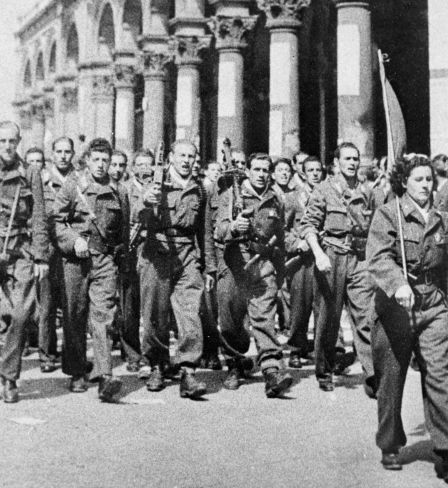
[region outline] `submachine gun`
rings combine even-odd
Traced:
[[[161,191],[163,196],[164,188],[169,185],[168,178],[168,173],[169,165],[166,165],[164,159],[164,153],[165,149],[164,142],[160,141],[157,147],[155,154],[155,164],[153,180],[153,185],[157,186]],[[155,204],[154,209],[154,214],[157,218],[159,212],[159,208]]]
[[[163,188],[169,185],[168,178],[168,166],[165,165],[164,156],[164,149],[165,147],[163,141],[160,141],[155,152],[155,162],[154,171],[151,183],[157,186],[163,193]],[[145,224],[142,222],[138,222],[132,226],[130,231],[129,246],[130,252],[136,249],[141,241],[140,237]],[[158,206],[153,207],[154,214],[157,218],[159,211]]]

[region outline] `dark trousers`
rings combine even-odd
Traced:
[[[162,254],[155,251],[144,250],[139,258],[138,269],[140,280],[140,287],[143,323],[144,328],[142,346],[142,353],[152,366],[169,360],[169,334],[171,326],[171,308],[176,321],[178,332],[178,351],[176,363],[181,366],[196,366],[202,356],[203,346],[202,328],[199,315],[202,296],[204,287],[194,244],[186,244],[181,246],[176,254]]]
[[[316,286],[314,256],[310,253],[305,253],[302,258],[297,269],[292,278],[291,285],[291,305],[290,326],[291,334],[288,343],[292,351],[297,352],[300,356],[305,357],[308,352],[308,340],[307,335],[310,317],[313,310],[314,302],[314,298],[316,294]],[[318,314],[315,306],[314,321],[317,322]]]
[[[318,297],[318,314],[315,333],[316,375],[318,379],[328,378],[333,372],[335,364],[335,355],[342,310],[345,303],[351,319],[354,343],[358,357],[367,376],[374,376],[370,337],[373,315],[373,289],[371,279],[366,269],[365,262],[359,262],[356,256],[352,254],[338,254],[331,248],[327,248],[326,252],[331,262],[332,267],[329,273],[316,273]]]
[[[45,278],[41,280],[37,287],[37,294],[39,314],[38,322],[39,330],[39,357],[40,361],[54,361],[57,355],[56,317],[58,305],[62,305],[62,289],[61,285],[63,276],[62,269],[62,256],[54,250],[50,257],[49,266],[49,275]]]
[[[378,292],[376,301],[378,317],[374,324],[372,332],[372,343],[375,372],[378,383],[378,428],[376,439],[378,447],[387,452],[393,452],[407,443],[401,417],[401,409],[403,393],[407,370],[414,351],[420,368],[426,424],[436,450],[448,450],[448,311],[445,298],[439,290],[433,290],[432,292],[417,298],[414,315],[411,321],[408,313],[392,299],[388,299],[381,291]]]
[[[119,333],[121,343],[127,362],[139,362],[141,358],[141,352],[139,332],[140,324],[140,286],[139,279],[136,268],[136,253],[132,254],[130,259],[131,263],[131,273],[120,276],[120,300],[123,319],[120,322],[120,328]]]
[[[279,367],[282,356],[282,349],[276,338],[275,325],[276,304],[278,288],[274,268],[271,262],[261,259],[250,268],[249,272],[244,272],[242,266],[229,268],[225,263],[221,263],[218,275],[218,284],[217,288],[223,351],[226,357],[237,357],[246,353],[250,345],[250,335],[244,324],[246,313],[248,315],[258,353],[257,362],[263,370],[273,367]]]
[[[73,376],[80,376],[86,374],[86,343],[87,323],[89,325],[93,340],[94,358],[94,369],[91,374],[91,378],[112,374],[111,341],[110,337],[116,312],[117,276],[117,267],[111,255],[92,255],[86,259],[79,259],[75,257],[63,258],[64,287],[65,291],[63,306],[63,328],[64,338],[62,354],[62,369],[65,374]]]
[[[279,328],[281,330],[286,330],[290,329],[291,317],[291,276],[287,275],[285,278],[281,287],[278,292],[277,303],[277,309]]]
[[[7,324],[7,328],[4,334],[4,344],[1,351],[0,362],[0,376],[9,380],[16,380],[19,378],[21,369],[21,358],[24,347],[26,334],[26,326],[27,322],[32,316],[36,301],[34,281],[34,274],[33,263],[31,259],[20,258],[11,261],[7,268],[8,279],[0,285],[0,312],[2,320]]]
[[[203,334],[203,357],[210,357],[218,354],[219,343],[220,341],[219,336],[219,332],[217,327],[218,313],[217,294],[214,288],[210,292],[204,291],[201,302],[201,308],[200,312]]]

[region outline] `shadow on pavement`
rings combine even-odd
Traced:
[[[53,398],[69,394],[73,394],[68,390],[69,380],[68,376],[63,378],[49,378],[27,379],[20,380],[19,392],[21,400],[35,400],[49,398]]]
[[[410,464],[417,461],[423,461],[435,464],[438,461],[438,457],[434,454],[433,450],[434,446],[431,440],[424,440],[403,448],[400,452],[400,457],[402,464]]]

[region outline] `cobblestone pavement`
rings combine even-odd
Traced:
[[[341,377],[334,393],[322,393],[317,387],[311,366],[293,373],[296,382],[286,399],[266,399],[261,375],[257,372],[250,382],[235,392],[223,390],[221,384],[225,372],[200,371],[199,376],[207,382],[211,391],[206,400],[196,402],[179,398],[177,383],[158,393],[148,393],[143,382],[127,372],[117,356],[115,372],[124,380],[124,391],[118,404],[100,404],[94,384],[86,394],[70,394],[67,389],[67,380],[60,371],[42,376],[38,367],[37,354],[24,360],[24,374],[20,382],[21,400],[17,405],[0,404],[0,434],[2,442],[0,461],[0,487],[95,488],[162,488],[240,487],[275,488],[280,487],[371,488],[400,487],[413,488],[446,486],[434,474],[431,446],[424,425],[418,372],[410,371],[404,401],[404,419],[409,442],[402,454],[405,465],[403,471],[396,473],[383,471],[379,462],[380,454],[374,443],[376,423],[376,403],[364,396],[359,365],[354,365],[347,376]]]

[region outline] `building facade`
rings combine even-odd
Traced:
[[[406,125],[409,150],[430,153],[448,152],[448,1],[442,0],[47,0],[23,19],[17,35],[18,53],[22,64],[16,80],[17,93],[14,105],[23,133],[23,149],[35,144],[49,150],[52,139],[63,134],[72,137],[80,151],[85,140],[101,136],[111,140],[115,146],[130,153],[141,147],[154,148],[162,138],[167,144],[178,138],[187,138],[197,142],[203,158],[216,159],[223,137],[230,137],[233,146],[248,151],[267,151],[274,155],[289,155],[300,148],[328,162],[338,140],[352,141],[360,147],[365,163],[386,153],[386,135],[378,72],[377,48],[388,54],[387,73],[401,106]]]

